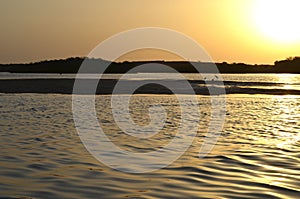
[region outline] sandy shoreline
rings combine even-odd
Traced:
[[[72,94],[75,79],[5,79],[0,81],[0,93],[41,93],[68,94]],[[153,85],[153,81],[145,80],[123,80],[119,82],[124,88],[113,93],[118,94],[131,94],[128,88],[138,84],[145,86],[139,87],[134,93],[137,94],[173,94],[170,90],[158,84],[165,83],[176,85],[180,85],[180,81],[172,80],[157,80]],[[291,95],[300,95],[300,91],[298,90],[277,89],[261,88],[248,88],[233,86],[231,82],[224,82],[226,94],[254,94]],[[99,83],[95,94],[112,94],[115,86],[118,80],[114,79],[102,79]],[[74,94],[94,94],[95,90],[91,89],[99,82],[96,79],[81,79],[80,85],[84,85],[84,88],[79,91],[75,91]],[[204,81],[189,81],[194,90],[195,93],[201,95],[210,95],[209,91]],[[210,89],[213,88],[214,94],[219,95],[224,94],[224,90],[220,84],[220,82],[215,82],[215,84],[208,85]],[[190,91],[178,88],[176,93],[181,94],[190,94]]]

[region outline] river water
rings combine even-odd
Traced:
[[[95,159],[87,150],[81,141],[74,124],[72,112],[72,96],[61,94],[30,94],[0,94],[0,137],[0,176],[0,194],[2,198],[300,198],[300,96],[294,95],[262,95],[232,94],[226,96],[226,117],[221,135],[210,154],[203,158],[199,158],[199,151],[207,132],[210,119],[210,112],[211,98],[207,96],[197,95],[201,117],[197,134],[188,150],[179,158],[166,167],[149,173],[134,174],[121,172],[113,169]],[[147,108],[152,104],[158,104],[165,108],[167,115],[166,124],[156,136],[140,140],[122,133],[114,121],[111,112],[110,103],[111,95],[97,95],[95,105],[100,124],[104,131],[114,144],[124,150],[145,153],[156,150],[170,142],[174,137],[180,122],[180,104],[174,95],[132,95],[130,103],[133,120],[140,125],[147,125],[150,120]],[[279,75],[271,74],[247,75],[227,74],[222,77],[228,81],[236,81],[239,86],[254,86],[240,83],[245,82],[266,82],[275,83],[282,89],[297,89],[300,82],[300,75]],[[195,120],[200,119],[193,116],[188,119]],[[190,74],[189,79],[193,79],[194,75]],[[2,74],[3,78],[12,79]],[[188,94],[181,96],[189,98]],[[193,110],[196,107],[187,107]]]

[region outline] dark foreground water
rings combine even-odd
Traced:
[[[129,174],[114,170],[99,162],[90,155],[81,142],[74,125],[72,114],[72,95],[42,94],[0,94],[0,155],[0,194],[2,198],[300,198],[300,96],[250,95],[227,95],[227,103],[226,120],[222,134],[212,152],[204,158],[199,159],[199,152],[210,118],[210,97],[198,95],[201,114],[199,129],[192,145],[183,156],[166,168],[149,173],[141,174]],[[171,95],[136,95],[131,98],[131,104],[132,116],[135,122],[142,125],[149,123],[149,117],[145,108],[150,104],[159,104],[168,110],[168,116],[165,128],[157,135],[149,140],[138,141],[121,133],[114,122],[110,112],[110,95],[103,96],[99,95],[96,99],[96,108],[99,120],[108,137],[118,146],[125,150],[146,153],[168,143],[174,137],[180,116],[180,108],[175,97]]]

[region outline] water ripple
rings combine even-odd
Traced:
[[[148,174],[126,174],[113,170],[98,162],[89,154],[80,141],[75,129],[71,112],[71,97],[67,95],[7,94],[1,96],[1,116],[0,127],[1,135],[0,168],[1,178],[0,182],[2,198],[297,198],[300,194],[300,176],[299,172],[300,158],[299,128],[300,120],[300,99],[287,97],[245,96],[228,96],[227,115],[225,126],[219,141],[211,153],[205,158],[198,158],[200,147],[206,132],[210,116],[209,110],[210,98],[199,96],[201,116],[200,126],[198,134],[189,150],[179,159],[166,168]],[[117,145],[125,150],[143,153],[155,150],[169,143],[176,133],[180,119],[180,108],[174,96],[163,96],[153,95],[145,96],[137,95],[132,98],[133,116],[136,123],[144,124],[150,121],[144,110],[150,103],[158,103],[168,110],[167,122],[162,132],[148,139],[139,139],[126,135],[116,125],[111,115],[109,96],[97,96],[96,107],[102,128],[108,133],[108,137]],[[191,120],[196,116],[191,115]],[[107,152],[107,156],[113,155]]]

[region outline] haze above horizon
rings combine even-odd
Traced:
[[[1,27],[0,48],[1,52],[0,63],[10,63],[31,62],[49,59],[55,59],[79,56],[85,56],[102,41],[120,32],[135,28],[148,27],[155,27],[168,28],[182,33],[192,38],[205,48],[215,62],[240,62],[252,64],[271,64],[276,60],[284,59],[291,56],[298,56],[300,51],[300,29],[298,25],[300,14],[297,10],[300,6],[300,2],[296,0],[225,0],[221,1],[199,0],[166,0],[162,1],[152,0],[127,0],[123,1],[93,0],[84,1],[76,0],[65,0],[56,2],[48,0],[40,1],[30,0],[26,1],[4,0],[0,2],[0,21]],[[181,58],[171,53],[147,50],[129,53],[121,57],[119,61],[130,60],[179,60]]]

